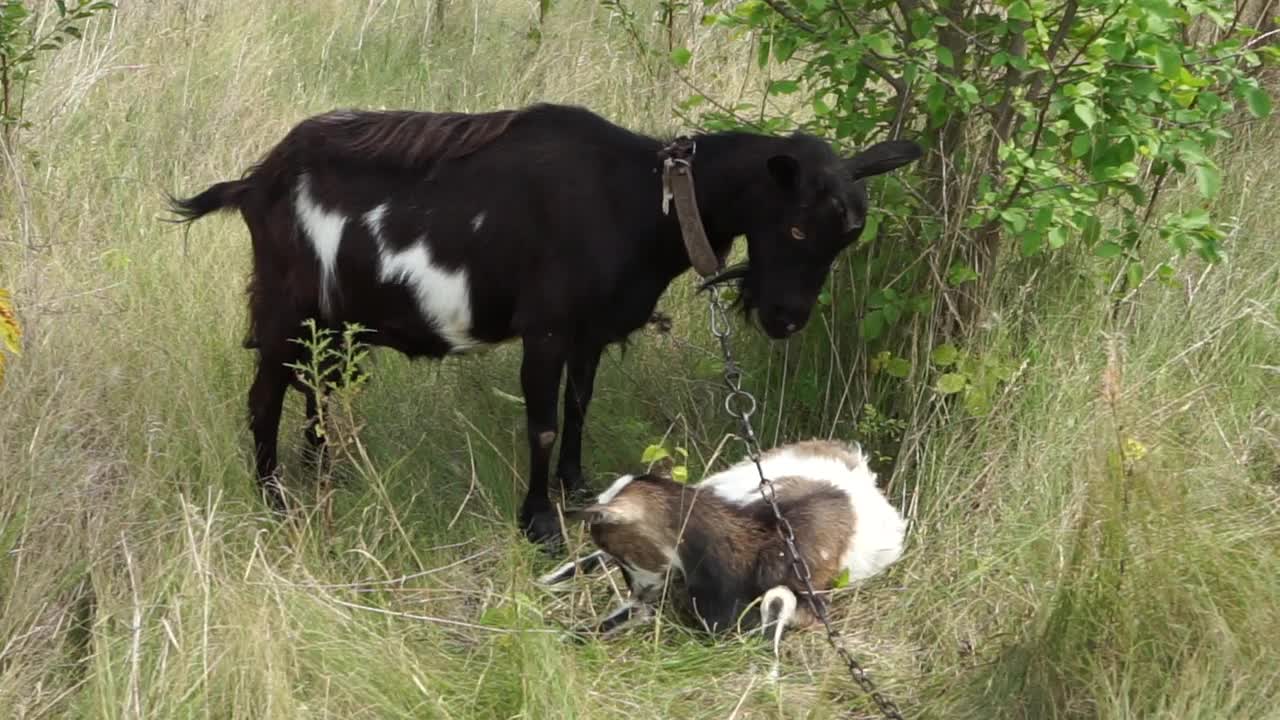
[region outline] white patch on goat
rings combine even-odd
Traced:
[[[855,515],[854,534],[849,548],[842,558],[842,567],[849,569],[851,582],[871,577],[881,572],[900,558],[903,552],[906,524],[898,510],[891,505],[883,494],[876,486],[876,477],[863,461],[855,470],[847,471],[844,487],[849,496],[851,507]]]
[[[478,233],[485,221],[486,217],[486,212],[480,211],[471,220],[471,226],[473,233]]]
[[[843,477],[850,473],[843,461],[828,456],[797,452],[785,448],[762,457],[761,466],[766,478],[773,480],[790,477],[797,477],[826,481],[843,489]],[[754,463],[749,460],[744,460],[703,480],[698,487],[712,490],[721,498],[735,505],[744,505],[761,498],[759,474]]]
[[[311,193],[309,174],[303,173],[298,178],[296,189],[295,208],[299,221],[319,260],[321,268],[320,291],[320,304],[322,313],[328,317],[331,313],[331,296],[338,251],[343,231],[347,218],[340,213],[327,211],[318,204]]]
[[[649,569],[641,568],[628,562],[625,566],[631,580],[632,597],[642,601],[647,601],[657,597],[658,592],[665,583],[665,568],[660,572]],[[620,563],[623,561],[619,558]]]
[[[610,502],[630,483],[635,479],[634,475],[627,474],[620,477],[614,481],[614,483],[597,497],[597,503],[602,505]]]
[[[385,217],[388,210],[388,205],[383,203],[365,213],[363,217],[363,221],[370,232],[375,238],[380,239],[382,236],[382,228]]]
[[[434,263],[424,235],[407,247],[398,251],[388,246],[382,231],[383,222],[388,208],[385,202],[365,213],[364,221],[374,238],[379,251],[379,280],[385,283],[403,283],[414,293],[422,316],[450,346],[453,352],[461,352],[479,346],[480,342],[471,337],[471,311],[468,279],[465,270],[449,270]]]

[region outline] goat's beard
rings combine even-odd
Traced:
[[[758,301],[752,286],[752,276],[749,264],[744,262],[727,268],[703,282],[700,288],[707,289],[714,287],[731,287],[734,291],[734,296],[728,306],[729,310],[739,312],[742,319],[760,331],[764,330],[757,313]]]

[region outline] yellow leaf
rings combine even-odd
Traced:
[[[0,336],[3,340],[5,347],[14,354],[20,354],[22,329],[13,310],[10,293],[6,290],[0,288]]]
[[[1144,458],[1149,451],[1147,447],[1136,439],[1131,437],[1126,439],[1125,444],[1125,452],[1135,462]]]

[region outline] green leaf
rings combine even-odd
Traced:
[[[965,375],[958,373],[947,373],[940,376],[936,382],[935,389],[942,394],[951,394],[962,391],[967,383],[967,379]]]
[[[1120,245],[1114,242],[1106,241],[1099,245],[1095,251],[1095,255],[1101,258],[1113,258],[1119,256],[1124,253],[1124,248]]]
[[[1030,232],[1023,235],[1020,249],[1023,257],[1030,257],[1038,254],[1042,247],[1043,243],[1043,237],[1040,233]]]
[[[1267,117],[1270,113],[1272,108],[1272,101],[1269,95],[1265,91],[1258,87],[1254,86],[1245,86],[1242,93],[1250,113],[1259,118]]]
[[[957,94],[970,105],[978,105],[980,98],[977,88],[973,84],[966,81],[963,81],[956,84],[955,89]]]
[[[1101,234],[1101,223],[1095,214],[1089,214],[1084,217],[1082,223],[1084,227],[1083,238],[1086,245],[1092,245],[1097,242]],[[1077,222],[1082,221],[1077,216]]]
[[[834,588],[839,589],[848,586],[850,579],[850,572],[847,567],[842,570],[840,574],[836,576],[832,582]]]
[[[669,453],[665,448],[660,445],[653,444],[648,446],[644,451],[641,458],[642,463],[648,464],[670,457]]]
[[[948,274],[948,283],[954,286],[958,286],[968,282],[977,280],[979,276],[969,265],[958,264],[950,267]]]
[[[945,67],[950,68],[954,68],[954,56],[950,49],[944,46],[939,45],[935,50],[939,63]]]
[[[769,94],[790,94],[796,92],[799,88],[798,83],[793,80],[778,80],[772,82],[769,87]]]
[[[1198,208],[1185,213],[1180,220],[1183,227],[1187,229],[1191,229],[1195,230],[1207,228],[1210,223],[1210,217],[1207,210]]]
[[[681,484],[686,484],[688,480],[688,466],[680,465],[672,468],[671,472],[672,474],[672,479]]]
[[[952,344],[948,343],[944,343],[934,348],[930,355],[932,363],[941,367],[949,366],[955,363],[959,355],[958,349]]]
[[[1197,183],[1202,196],[1208,199],[1215,197],[1218,193],[1221,187],[1221,176],[1219,170],[1214,166],[1210,164],[1198,165],[1195,172]]]
[[[1024,21],[1028,22],[1032,20],[1032,16],[1031,11],[1027,3],[1023,0],[1017,0],[1009,6],[1007,14],[1010,19]]]
[[[763,68],[767,65],[771,48],[771,44],[768,38],[762,38],[757,48],[757,65],[759,68]]]
[[[872,213],[867,216],[858,243],[860,245],[864,245],[875,240],[878,234],[878,228],[880,224],[880,215]]]
[[[1177,76],[1182,68],[1182,61],[1181,56],[1177,48],[1172,45],[1166,45],[1159,47],[1156,51],[1156,62],[1158,70],[1162,75],[1172,78]]]
[[[885,319],[886,325],[892,325],[897,323],[901,316],[901,306],[896,304],[886,304],[881,310]]]
[[[1063,247],[1067,240],[1067,229],[1063,226],[1058,226],[1050,229],[1048,236],[1050,245],[1053,249],[1057,249]]]
[[[671,59],[674,64],[679,67],[684,67],[691,61],[691,51],[683,47],[676,47],[671,52]]]
[[[1141,263],[1137,262],[1129,262],[1126,271],[1128,286],[1131,288],[1137,288],[1142,282],[1143,274]]]
[[[1027,219],[1024,211],[1019,208],[1010,208],[1000,212],[1000,217],[1010,224],[1014,231],[1020,233],[1026,228],[1026,223]]]
[[[885,57],[895,57],[897,54],[894,49],[889,35],[885,32],[880,32],[875,34],[866,36],[864,41],[873,52]]]
[[[883,314],[878,310],[873,310],[864,317],[860,324],[860,334],[863,339],[868,340],[873,340],[881,336],[883,332],[885,324]]]
[[[819,117],[823,117],[829,115],[831,111],[830,107],[821,96],[814,96],[812,103],[815,114]]]
[[[898,357],[893,357],[887,362],[886,369],[889,375],[898,378],[906,378],[910,375],[911,367],[910,361],[904,358]]]
[[[1073,108],[1075,114],[1088,128],[1092,128],[1095,124],[1097,120],[1094,108],[1091,103],[1083,102],[1077,102]]]
[[[1076,135],[1072,141],[1070,149],[1071,157],[1076,158],[1082,157],[1088,153],[1092,146],[1092,140],[1089,134],[1081,133]]]
[[[782,36],[776,38],[773,44],[774,56],[776,60],[783,63],[787,62],[795,51],[798,45],[798,41],[792,36]]]

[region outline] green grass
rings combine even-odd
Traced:
[[[513,345],[461,362],[411,363],[389,352],[375,353],[372,382],[352,400],[363,458],[340,463],[336,487],[315,484],[301,472],[301,401],[291,395],[282,429],[283,460],[310,513],[289,525],[271,519],[254,495],[243,410],[252,357],[240,347],[248,240],[238,218],[221,216],[182,232],[161,222],[163,191],[188,192],[237,174],[305,114],[345,104],[479,110],[543,99],[584,103],[638,129],[677,130],[670,108],[688,89],[676,78],[645,71],[624,28],[595,2],[558,2],[538,46],[528,2],[454,2],[444,31],[426,29],[430,2],[206,3],[132,4],[59,55],[28,99],[32,121],[3,177],[0,285],[14,289],[28,336],[0,394],[0,715],[19,718],[836,717],[847,707],[873,711],[816,631],[788,639],[780,681],[768,682],[769,650],[757,638],[706,639],[664,622],[610,642],[568,643],[557,628],[609,610],[608,583],[585,583],[568,595],[548,595],[530,581],[553,562],[522,541],[513,519],[523,490],[524,434]],[[1183,263],[1174,288],[1149,282],[1133,301],[1131,323],[1112,326],[1097,259],[1063,253],[1043,267],[1034,299],[1021,298],[1019,263],[985,339],[1025,366],[982,420],[943,417],[892,476],[891,492],[914,521],[906,557],[886,575],[841,599],[835,615],[851,650],[913,718],[1280,718],[1280,318],[1280,162],[1275,124],[1251,128],[1221,159],[1227,184],[1217,209],[1236,223],[1223,266]],[[723,428],[703,311],[684,278],[661,304],[677,320],[672,335],[639,334],[626,355],[605,358],[587,439],[587,462],[597,484],[636,467],[643,447],[667,434],[692,450],[694,470],[713,462]],[[774,400],[762,414],[765,438],[794,439],[829,429],[796,421],[834,391],[806,379],[818,356],[752,340],[753,381]],[[682,28],[684,42],[696,45],[693,81],[725,97],[740,92],[751,71],[751,48],[709,30]],[[835,413],[842,429],[864,419],[859,401]]]

